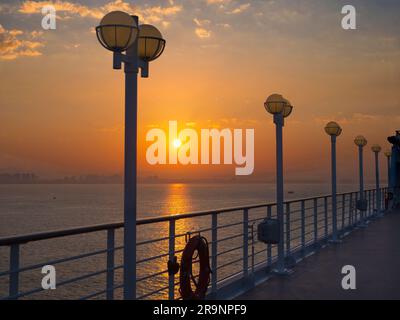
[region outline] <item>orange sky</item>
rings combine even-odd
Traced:
[[[399,6],[393,5],[392,10],[366,1],[354,1],[359,13],[358,30],[345,31],[340,28],[340,5],[313,5],[313,1],[272,3],[254,1],[246,7],[243,1],[222,1],[217,5],[206,1],[137,2],[144,19],[158,25],[167,41],[167,47],[162,57],[150,65],[150,78],[139,80],[139,163],[141,176],[156,175],[163,177],[234,177],[234,168],[227,166],[150,166],[145,161],[145,132],[155,126],[166,127],[169,120],[177,120],[182,127],[187,123],[195,123],[195,128],[255,128],[255,177],[273,177],[275,161],[274,127],[271,118],[263,108],[264,99],[273,92],[281,93],[293,103],[296,108],[284,127],[286,178],[307,179],[329,176],[329,138],[322,130],[329,120],[338,120],[344,131],[338,142],[338,173],[344,178],[357,178],[357,157],[353,138],[362,133],[369,141],[366,151],[367,178],[372,178],[373,157],[369,147],[374,143],[380,143],[385,151],[389,146],[385,138],[400,128],[399,79],[400,43],[393,10],[400,12]],[[40,14],[20,12],[12,1],[6,9],[0,6],[0,35],[3,57],[0,61],[0,168],[2,172],[9,170],[31,170],[43,176],[122,173],[124,83],[123,72],[112,70],[112,56],[98,44],[91,28],[99,24],[95,9],[107,5],[107,1],[80,1],[80,5],[93,11],[93,16],[82,16],[82,11],[63,11],[55,31],[40,31]],[[5,55],[6,36],[12,40],[38,42],[40,46],[30,45],[40,53],[32,56],[16,53],[14,58]],[[124,6],[124,2],[116,0],[113,5]],[[382,170],[387,165],[382,156]],[[32,36],[34,30],[43,34]]]

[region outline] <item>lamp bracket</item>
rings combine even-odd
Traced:
[[[138,65],[141,70],[141,77],[144,78],[148,78],[149,76],[149,62],[147,61],[141,60],[143,59],[138,59]]]
[[[113,59],[113,68],[117,70],[121,69],[122,65],[122,63],[127,63],[131,62],[128,60],[130,60],[128,56],[119,52],[114,52]]]
[[[113,59],[113,67],[115,70],[119,70],[122,68],[122,64],[123,62],[126,66],[126,70],[130,68],[127,66],[133,66],[133,68],[136,64],[138,66],[136,67],[141,69],[141,77],[144,78],[148,78],[149,76],[149,64],[148,62],[138,58],[136,63],[135,65],[134,57],[129,55],[124,54],[120,52],[114,52]],[[136,72],[138,72],[138,69],[136,69]]]

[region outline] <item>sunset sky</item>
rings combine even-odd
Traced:
[[[400,127],[400,0],[359,0],[341,1],[319,0],[252,0],[242,1],[234,0],[60,1],[0,1],[0,172],[32,171],[44,177],[87,174],[122,174],[123,162],[124,72],[112,70],[112,54],[101,47],[96,38],[94,28],[106,12],[120,10],[139,15],[142,22],[155,24],[168,42],[164,54],[150,65],[150,78],[139,80],[139,171],[141,176],[179,177],[188,178],[234,177],[233,166],[150,166],[145,162],[146,132],[153,127],[167,128],[168,120],[177,120],[181,128],[189,126],[196,128],[255,128],[255,176],[273,178],[275,170],[275,132],[271,116],[264,111],[263,103],[267,96],[276,92],[283,94],[296,107],[286,123],[284,134],[285,170],[287,179],[316,179],[329,177],[330,141],[323,129],[328,121],[335,120],[343,127],[343,133],[338,140],[338,179],[357,179],[357,151],[353,141],[355,135],[364,134],[369,143],[365,151],[367,180],[373,178],[373,155],[370,148],[373,143],[381,144],[384,151],[390,147],[385,138]],[[341,25],[341,7],[350,3],[357,9],[357,30],[342,30]],[[57,30],[41,29],[41,7],[54,3],[57,10]],[[382,154],[382,170],[386,171],[386,160]]]

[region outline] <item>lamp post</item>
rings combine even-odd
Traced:
[[[379,217],[381,214],[381,197],[379,181],[379,154],[382,148],[378,145],[376,144],[371,147],[371,149],[375,155],[375,165],[376,171],[375,169],[376,181],[376,212]]]
[[[336,169],[336,139],[342,132],[341,127],[335,122],[329,122],[325,128],[326,133],[331,136],[331,171],[332,193],[332,236],[331,243],[338,243],[341,241],[338,239],[337,228],[337,192]]]
[[[121,11],[114,11],[105,15],[96,29],[97,37],[102,46],[113,52],[113,69],[120,69],[124,62],[125,82],[125,136],[124,181],[124,299],[136,299],[136,222],[137,214],[136,210],[137,182],[137,78],[140,69],[142,78],[148,78],[148,66],[149,62],[158,58],[162,53],[165,47],[165,42],[160,33],[153,25],[139,25],[139,20],[137,16],[133,16]]]
[[[278,94],[273,94],[269,96],[264,104],[265,109],[271,114],[273,115],[273,120],[276,126],[276,186],[277,218],[279,222],[279,231],[278,254],[277,268],[274,273],[281,275],[286,275],[290,272],[285,267],[284,237],[284,201],[283,178],[283,133],[284,119],[290,115],[293,109],[293,107],[290,102]]]
[[[387,179],[388,189],[390,186],[390,170],[391,154],[392,156],[391,150],[390,152],[389,150],[384,153],[387,158],[387,171],[388,175]]]
[[[360,212],[361,217],[360,218],[360,222],[358,226],[361,227],[365,227],[366,225],[364,218],[364,212],[366,211],[367,207],[367,203],[364,194],[364,190],[363,169],[363,147],[367,145],[367,141],[364,136],[360,136],[355,137],[354,143],[358,146],[359,156],[359,199],[357,203],[357,208]]]

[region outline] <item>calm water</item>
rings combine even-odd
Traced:
[[[121,221],[123,216],[122,208],[122,185],[0,185],[0,237],[12,235],[103,223]],[[226,207],[245,205],[275,200],[274,184],[140,184],[138,192],[138,217],[142,218]],[[25,265],[68,256],[105,248],[106,240],[105,233],[79,236],[29,244],[22,247],[21,264]],[[79,275],[104,269],[104,255],[97,256],[63,264],[57,265],[57,280],[61,281]],[[104,288],[104,274],[87,280],[60,288],[52,292],[37,295],[38,298],[74,298],[77,294],[84,295]],[[287,184],[285,198],[299,198],[330,193],[328,184]],[[166,236],[168,228],[167,224],[161,224],[140,229],[138,233],[138,239],[153,239]],[[177,234],[183,234],[189,231],[209,226],[208,218],[177,222]],[[21,275],[21,288],[26,289],[40,287],[41,274],[39,269],[34,271],[26,272]],[[139,248],[138,259],[166,252],[168,243],[164,241],[145,247]],[[166,259],[139,267],[138,273],[144,275],[166,270]],[[143,281],[138,288],[144,294],[147,287],[160,288],[166,285],[166,274],[147,282]],[[0,248],[0,272],[8,269],[8,248]],[[6,295],[7,277],[0,277],[0,296]],[[349,184],[340,186],[338,192],[354,191],[358,187]],[[116,265],[122,264],[121,251],[116,251]],[[116,238],[117,246],[122,244],[122,233],[117,231]],[[121,283],[121,269],[116,272],[116,285]],[[184,246],[184,238],[177,239],[177,250]],[[232,214],[228,220],[239,219],[238,215]],[[264,212],[260,211],[256,213],[262,216]],[[166,297],[161,294],[155,297]],[[286,192],[292,190],[292,194]]]

